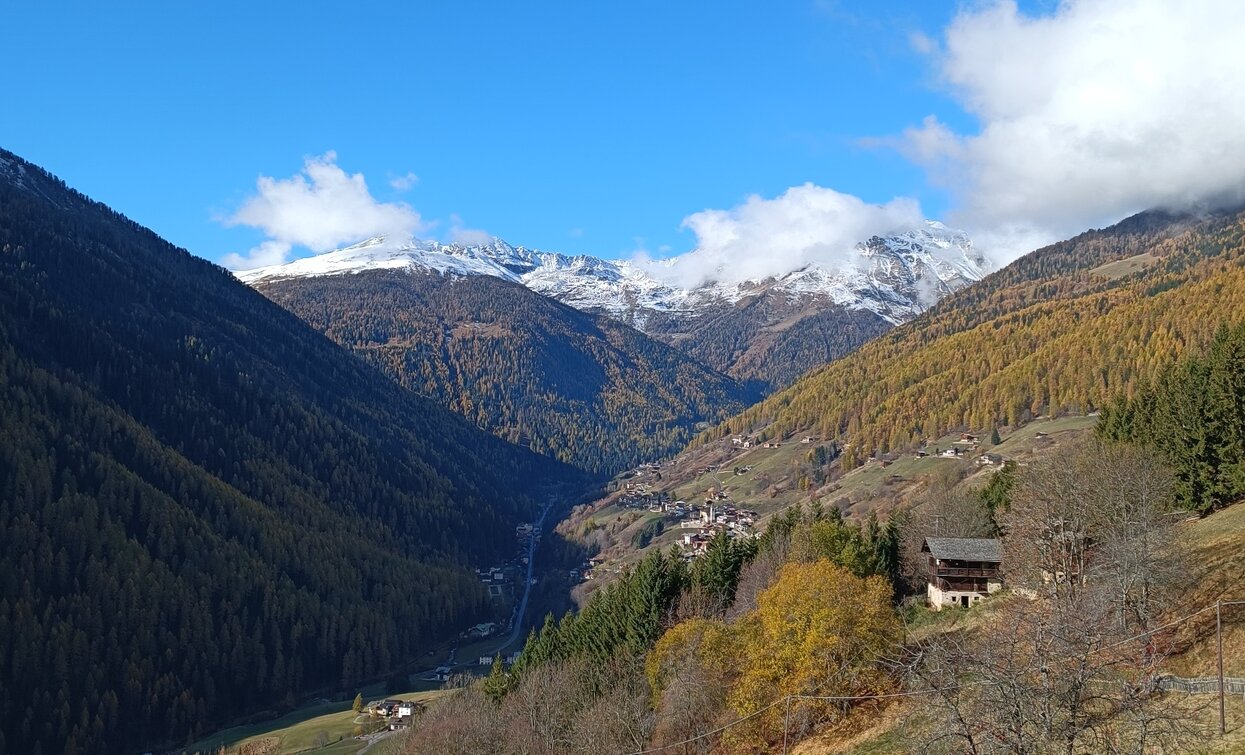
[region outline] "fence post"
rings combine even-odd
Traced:
[[[1223,652],[1221,609],[1222,600],[1216,602],[1217,665],[1219,704],[1219,730],[1221,735],[1226,734],[1224,683]]]
[[[783,755],[787,755],[788,751],[788,736],[790,712],[791,695],[787,695],[785,701],[784,729],[783,736]]]

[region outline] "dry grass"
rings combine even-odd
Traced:
[[[1160,261],[1160,258],[1148,253],[1143,254],[1107,263],[1095,268],[1090,271],[1091,274],[1100,276],[1112,280],[1144,270]]]
[[[269,722],[224,730],[186,747],[182,753],[216,753],[223,745],[231,755],[247,744],[276,739],[276,748],[267,751],[277,755],[289,755],[293,753],[314,752],[326,755],[344,755],[357,752],[365,743],[352,739],[356,715],[350,708],[352,702],[346,701],[301,709]],[[444,693],[440,690],[431,690],[389,696],[429,704]],[[326,733],[329,744],[327,748],[317,748],[315,742],[321,732]]]
[[[800,742],[792,751],[793,755],[885,755],[919,751],[912,743],[924,740],[928,722],[921,714],[920,706],[912,702],[900,702],[881,707],[861,709],[853,714],[844,724],[817,734]]]

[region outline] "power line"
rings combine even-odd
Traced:
[[[752,713],[713,730],[682,741],[644,750],[636,751],[626,755],[648,755],[695,742],[701,739],[723,732],[772,708],[784,702],[787,698],[781,698]]]
[[[994,682],[964,685],[947,688],[866,695],[838,696],[788,695],[777,699],[750,714],[734,720],[718,728],[681,741],[653,748],[628,753],[625,755],[648,755],[695,742],[723,732],[757,716],[766,711],[792,700],[814,700],[847,702],[909,697],[932,694],[938,694],[972,687],[991,686]]]
[[[1210,605],[1192,613],[1155,628],[1139,634],[1093,650],[1088,653],[1090,655],[1097,654],[1116,647],[1127,644],[1136,640],[1145,638],[1164,630],[1181,624],[1198,615],[1215,609],[1218,605]],[[1245,604],[1245,601],[1240,601],[1239,604]]]
[[[715,729],[678,742],[647,749],[626,753],[626,755],[649,755],[685,745],[722,733],[779,705],[788,703],[792,700],[811,700],[849,702],[910,697],[933,694],[938,694],[965,689],[997,685],[994,681],[952,687],[868,695],[843,696],[788,695],[777,699],[750,714],[736,719]],[[1221,606],[1238,605],[1245,605],[1245,600],[1238,601],[1223,601],[1210,605],[1153,629],[1093,650],[1089,654],[1096,654],[1141,639],[1181,624],[1195,617]]]

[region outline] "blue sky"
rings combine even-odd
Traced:
[[[403,199],[445,229],[454,213],[467,224],[528,245],[613,256],[634,249],[636,236],[652,247],[686,248],[694,241],[678,229],[684,216],[705,208],[733,206],[751,192],[769,196],[808,180],[882,202],[900,194],[917,196],[935,213],[944,202],[916,169],[892,152],[859,148],[858,137],[894,133],[934,111],[950,117],[955,108],[929,87],[922,61],[906,39],[914,29],[935,32],[950,19],[953,7],[927,2],[899,4],[879,16],[871,3],[757,2],[691,3],[478,2],[368,3],[79,3],[71,13],[58,3],[20,3],[5,10],[9,64],[0,73],[10,116],[0,121],[0,143],[195,252],[213,259],[253,244],[256,234],[223,228],[211,218],[234,208],[262,175],[286,176],[298,171],[304,156],[335,150],[343,170],[363,173],[378,199]],[[388,175],[417,174],[414,188],[400,195],[386,184]]]
[[[8,3],[4,9],[5,65],[0,68],[0,145],[51,170],[72,185],[208,259],[245,252],[266,237],[260,229],[222,223],[256,194],[259,176],[287,179],[302,170],[305,159],[334,151],[341,170],[363,174],[376,203],[405,203],[419,213],[421,235],[447,239],[456,224],[540,248],[620,257],[641,248],[658,255],[687,251],[705,240],[680,225],[703,210],[736,208],[752,194],[771,199],[807,182],[876,203],[908,197],[929,217],[1057,233],[1049,219],[989,202],[990,176],[1006,182],[1009,169],[1033,184],[1042,183],[1007,161],[1023,162],[1025,139],[1067,115],[1051,108],[1015,112],[1006,102],[1012,84],[989,79],[998,57],[1005,71],[1009,49],[1076,43],[1086,28],[1123,15],[1145,0],[973,4],[794,0],[762,3],[421,2]],[[1074,221],[1106,220],[1156,200],[1149,195],[1122,198]],[[1024,86],[1063,91],[1078,72],[1038,70]],[[985,144],[990,130],[1020,129],[1020,158]],[[403,191],[389,183],[409,173],[419,178]],[[1054,155],[1076,155],[1079,145],[1051,145]],[[1170,31],[1171,19],[1155,18],[1156,31]],[[1033,207],[1033,198],[1019,196],[1014,207]],[[1106,86],[1131,87],[1117,75]]]

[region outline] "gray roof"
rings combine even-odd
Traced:
[[[1002,548],[1000,539],[994,538],[926,538],[922,550],[928,550],[934,558],[941,560],[976,561],[1002,563]]]

